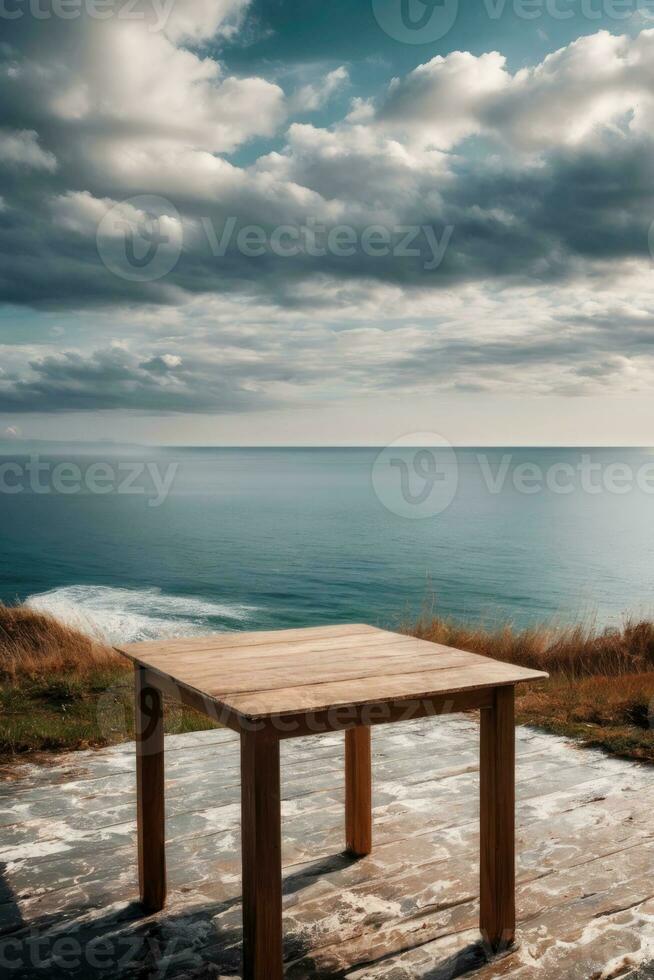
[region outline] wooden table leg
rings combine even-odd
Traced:
[[[345,731],[345,801],[346,845],[349,852],[358,856],[365,856],[372,851],[372,785],[371,762],[371,734],[369,726],[358,726]]]
[[[165,819],[164,794],[164,748],[163,701],[161,692],[147,683],[145,670],[137,666],[135,670],[135,714],[137,801],[137,831],[140,895],[142,903],[150,911],[158,911],[164,907],[166,898]]]
[[[494,953],[511,945],[515,936],[515,748],[514,687],[495,688],[493,707],[481,710],[480,787],[481,791],[480,824],[480,931]]]
[[[282,915],[281,810],[279,738],[274,731],[261,731],[241,734],[242,863],[243,899],[243,980],[283,980]]]

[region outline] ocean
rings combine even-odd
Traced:
[[[520,625],[593,619],[600,626],[617,624],[626,616],[654,615],[654,451],[650,449],[418,449],[410,447],[371,448],[225,449],[205,448],[123,449],[106,445],[32,450],[17,443],[0,456],[0,598],[5,602],[22,601],[114,642],[224,630],[245,630],[360,621],[394,627],[428,612],[490,626],[508,621]]]

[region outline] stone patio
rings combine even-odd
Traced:
[[[451,716],[373,729],[375,849],[370,857],[356,861],[343,854],[343,735],[291,740],[282,744],[286,972],[289,980],[309,977],[366,980],[447,980],[460,976],[582,980],[654,976],[646,964],[654,958],[654,769],[609,758],[554,737],[518,728],[518,945],[490,963],[476,931],[478,881],[478,729],[475,717]],[[133,900],[136,892],[134,744],[58,756],[51,764],[23,766],[7,774],[0,787],[0,973],[12,980],[41,977],[191,978],[239,976],[240,961],[239,740],[229,731],[213,731],[167,738],[168,865],[170,898],[166,912],[145,919]]]

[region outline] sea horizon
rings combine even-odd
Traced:
[[[653,466],[651,447],[393,447],[164,447],[86,443],[87,452],[62,451],[61,446],[37,453],[40,484],[21,443],[1,460],[16,467],[6,479],[24,491],[3,493],[0,526],[7,558],[0,573],[0,597],[5,603],[26,602],[114,642],[229,629],[257,629],[361,621],[387,626],[412,623],[425,613],[488,626],[593,621],[601,628],[618,624],[625,618],[654,616],[654,579],[648,559],[654,544],[650,488],[643,480]],[[92,485],[89,474],[99,466],[116,480],[112,485]],[[69,482],[58,486],[56,476],[63,465]],[[69,481],[78,472],[79,487]]]

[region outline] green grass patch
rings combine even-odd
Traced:
[[[49,682],[42,678],[0,682],[0,761],[16,761],[31,753],[100,747],[132,739],[134,732],[132,670],[119,669],[91,671],[82,677],[71,674],[53,677]],[[177,733],[208,729],[216,726],[208,718],[173,701],[166,701],[164,714],[166,733]]]

